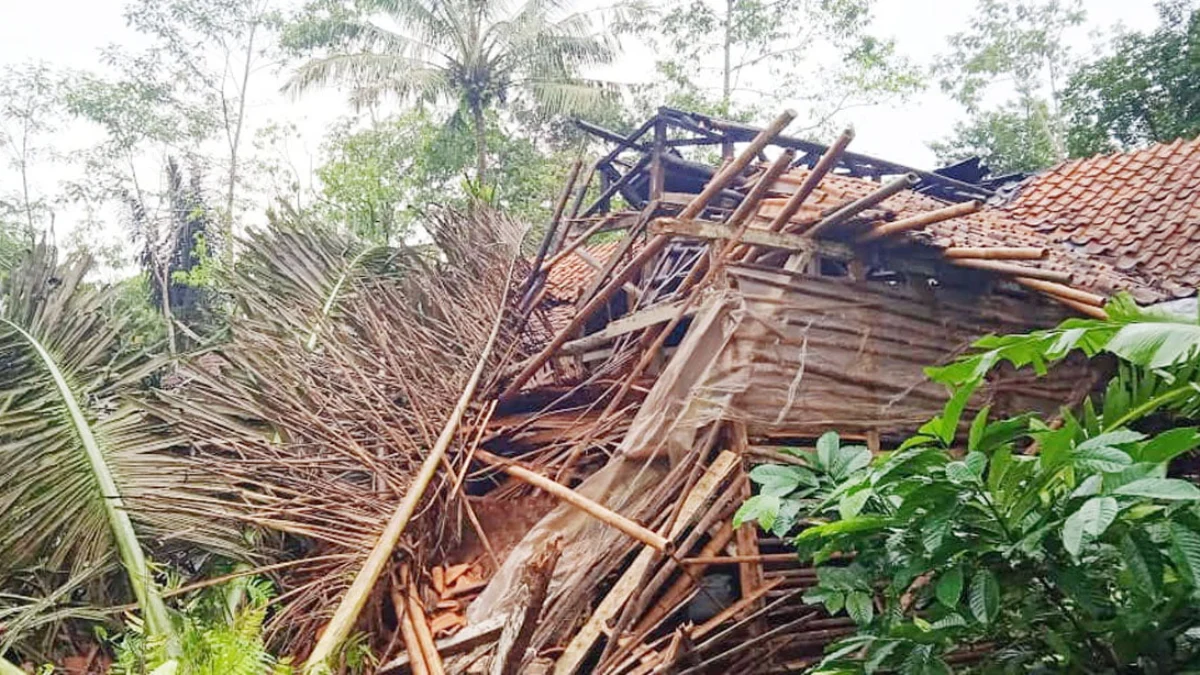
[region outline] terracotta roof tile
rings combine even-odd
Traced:
[[[1176,295],[1193,293],[1200,284],[1200,268],[1195,264],[1200,255],[1200,141],[1181,139],[1141,150],[1065,162],[1025,181],[1015,197],[1001,210],[1033,231],[1044,233],[1052,242],[1087,243],[1084,250],[1141,281],[1139,299],[1161,300]]]

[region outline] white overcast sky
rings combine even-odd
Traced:
[[[29,60],[40,60],[61,68],[96,69],[98,49],[108,44],[136,44],[137,39],[125,25],[121,13],[126,0],[0,0],[0,67]],[[945,135],[964,112],[933,86],[928,91],[901,103],[851,111],[847,116],[857,131],[854,150],[920,168],[933,168],[934,158],[926,144]],[[899,50],[918,64],[928,64],[945,49],[945,37],[964,28],[975,0],[877,0],[874,33],[895,39]],[[261,88],[251,102],[250,123],[255,128],[274,122],[294,122],[302,131],[295,144],[301,154],[315,154],[325,126],[346,111],[339,96],[330,92],[293,100],[278,94],[278,81]],[[1137,31],[1152,28],[1157,20],[1153,0],[1085,0],[1088,22],[1067,39],[1085,53],[1096,38],[1094,34],[1120,24]],[[614,68],[614,80],[637,81],[648,72],[643,59],[630,55]]]

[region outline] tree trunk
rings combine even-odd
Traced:
[[[480,194],[485,184],[485,177],[487,162],[486,131],[483,107],[478,103],[471,103],[471,110],[476,137],[477,165],[476,169],[477,173],[476,178]]]
[[[736,0],[726,0],[726,12],[724,24],[723,63],[722,114],[728,115],[731,102],[732,75],[731,71],[732,29],[733,13],[735,8]]]
[[[240,84],[237,116],[230,139],[230,164],[228,178],[224,234],[225,242],[224,261],[227,269],[232,269],[234,258],[233,223],[233,211],[238,170],[240,140],[244,125],[245,106],[249,80],[251,75],[251,64],[253,56],[253,47],[258,24],[257,17],[251,25],[247,40],[242,78]]]

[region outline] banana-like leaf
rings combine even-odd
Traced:
[[[0,471],[0,588],[33,568],[60,575],[77,574],[103,564],[114,552],[123,565],[128,586],[154,633],[170,636],[173,631],[144,550],[147,542],[160,543],[173,538],[227,552],[236,551],[237,529],[219,527],[215,519],[191,516],[188,501],[203,500],[222,487],[205,479],[202,467],[169,451],[178,442],[127,398],[159,364],[143,355],[129,352],[122,345],[123,320],[112,313],[112,291],[84,281],[91,261],[81,258],[58,267],[53,249],[40,246],[9,275],[0,304]],[[88,601],[98,604],[128,596],[106,592],[116,586],[110,582],[91,586]]]

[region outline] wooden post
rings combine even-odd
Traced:
[[[763,564],[758,558],[760,554],[758,543],[758,531],[756,523],[745,523],[737,529],[735,537],[736,554],[740,557],[745,557],[745,561],[739,563],[739,574],[741,597],[750,597],[764,584]],[[744,469],[748,444],[746,425],[741,422],[732,422],[729,427],[731,438],[731,448],[739,457],[743,469],[738,489],[741,490],[743,498],[748,499],[751,495],[750,481]],[[760,608],[761,602],[747,607],[747,614]],[[755,624],[755,632],[760,632],[765,628],[761,621]]]
[[[548,594],[549,585],[562,550],[562,540],[556,537],[552,542],[547,542],[540,552],[526,565],[521,578],[519,589],[521,599],[518,604],[520,608],[506,623],[499,639],[490,670],[490,675],[519,675],[528,648]]]
[[[666,126],[660,112],[654,123],[654,139],[652,149],[652,154],[650,174],[651,178],[649,194],[649,200],[655,200],[662,199],[665,183],[665,167],[663,155],[666,143]]]

